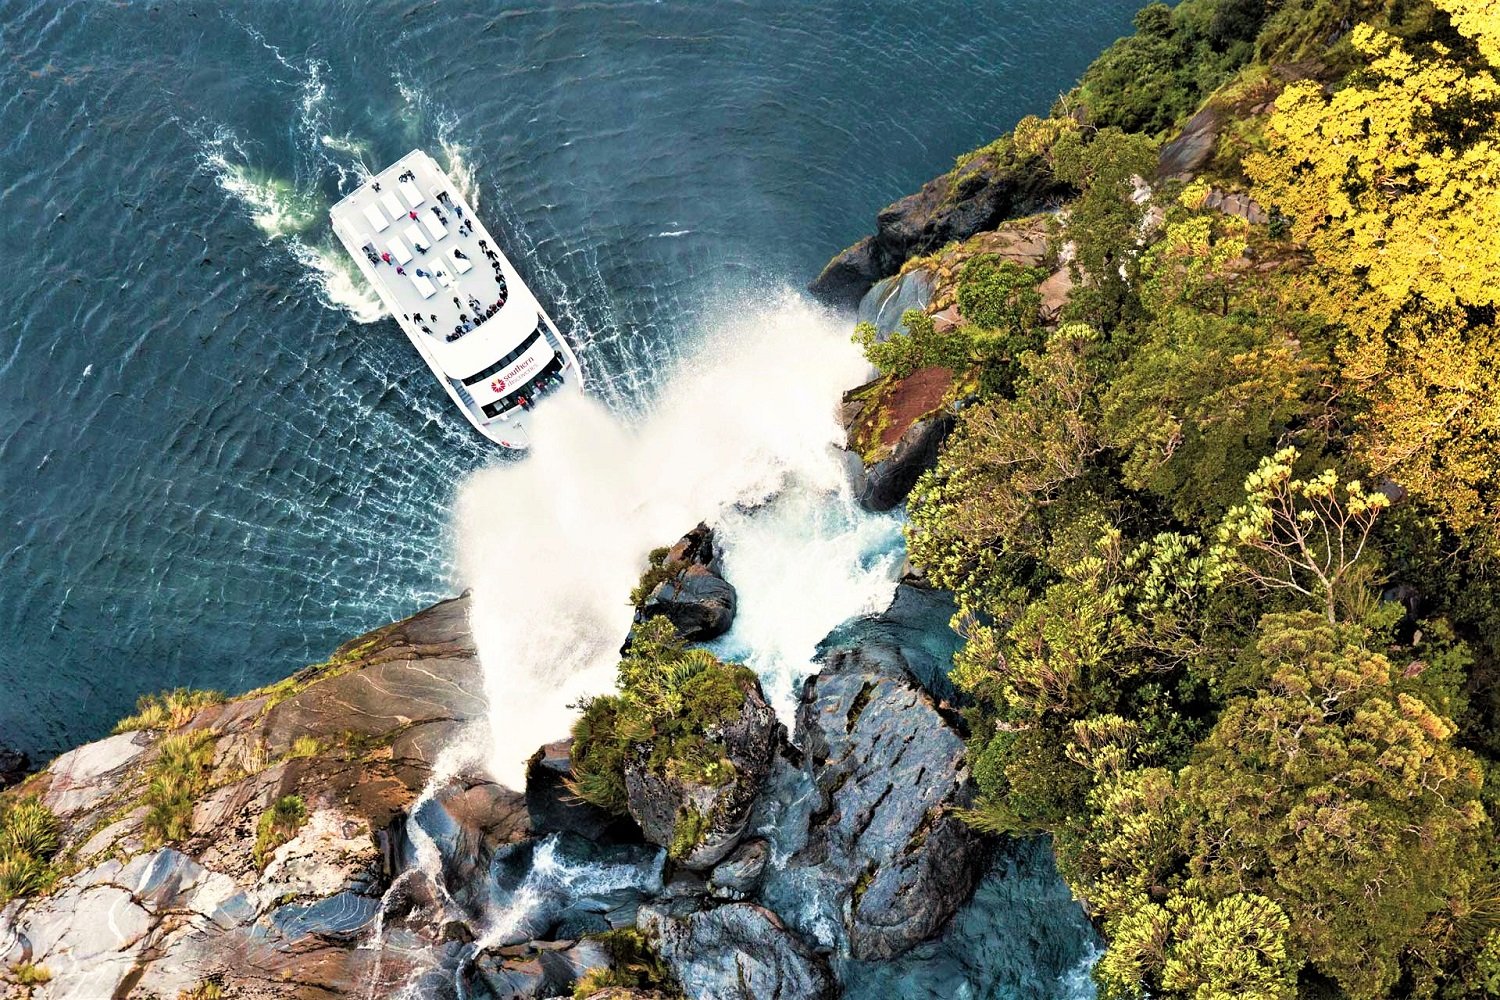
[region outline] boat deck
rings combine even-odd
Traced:
[[[374,269],[402,323],[432,341],[440,358],[458,353],[445,347],[469,338],[486,339],[480,334],[488,312],[517,288],[525,288],[460,191],[456,190],[424,154],[411,154],[392,164],[334,208],[334,220]],[[461,331],[464,320],[475,324],[475,330]]]

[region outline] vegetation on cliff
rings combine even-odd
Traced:
[[[0,906],[16,897],[31,895],[49,889],[58,875],[50,862],[60,846],[60,833],[56,818],[36,797],[0,797]]]
[[[966,402],[940,459],[910,496],[909,554],[931,581],[955,592],[964,644],[951,675],[968,700],[969,756],[982,795],[967,819],[992,831],[1052,833],[1062,870],[1111,940],[1096,973],[1106,997],[1468,996],[1500,992],[1500,862],[1487,779],[1500,755],[1494,715],[1500,700],[1500,519],[1496,331],[1500,248],[1488,230],[1500,204],[1500,19],[1480,0],[1306,0],[1274,6],[1240,0],[1186,0],[1174,9],[1154,4],[1045,119],[1027,119],[1004,141],[1077,189],[1062,231],[1075,289],[1058,323],[1042,328],[1034,302],[977,259],[960,276],[960,325],[940,334],[918,319],[903,336],[868,347],[872,360],[894,375],[923,362],[953,366]],[[1157,142],[1202,106],[1216,123],[1190,177],[1156,178]],[[1239,190],[1248,209],[1228,211],[1223,188]]]
[[[573,728],[572,789],[581,799],[620,815],[628,813],[625,774],[627,762],[636,759],[653,772],[712,785],[725,783],[733,777],[733,766],[714,733],[737,717],[745,702],[746,690],[755,684],[754,674],[742,665],[722,662],[706,649],[688,647],[667,619],[658,615],[634,626],[617,677],[619,693],[587,699]]]

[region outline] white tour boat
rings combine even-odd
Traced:
[[[553,392],[582,391],[582,376],[575,353],[457,188],[429,155],[416,149],[392,164],[330,209],[332,228],[457,407],[480,432],[505,448],[524,449],[529,443],[526,427],[533,407]]]

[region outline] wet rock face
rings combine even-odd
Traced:
[[[885,458],[864,468],[856,478],[857,497],[862,506],[873,512],[889,511],[904,501],[922,474],[936,465],[941,446],[955,426],[955,417],[946,413],[939,413],[910,424],[900,436]]]
[[[1061,197],[1068,190],[1033,165],[1010,166],[984,155],[957,170],[928,182],[921,190],[886,207],[877,215],[877,231],[834,257],[808,288],[815,297],[831,305],[854,307],[876,281],[896,273],[906,260],[994,227],[1002,221],[1040,209],[1051,200]]]
[[[825,898],[825,912],[844,912],[849,951],[854,959],[892,958],[936,934],[970,895],[989,861],[990,844],[955,817],[954,810],[972,805],[974,793],[960,734],[908,671],[898,645],[868,639],[860,644],[826,651],[823,670],[805,683],[796,729],[819,800],[808,819],[805,844],[788,865],[806,870]]]
[[[573,742],[571,738],[549,744],[539,749],[529,761],[526,781],[525,804],[535,836],[564,832],[583,836],[602,843],[638,841],[641,833],[629,819],[615,816],[579,798],[568,789],[567,782],[571,776],[571,751]]]
[[[637,614],[637,621],[659,615],[667,617],[685,639],[691,642],[709,641],[726,633],[732,625],[737,607],[737,592],[721,575],[711,529],[701,523],[669,549],[664,562],[677,570],[672,577],[658,584],[647,597]]]
[[[687,996],[700,1000],[764,1000],[770,998],[817,1000],[834,996],[834,981],[824,960],[788,931],[774,912],[750,903],[732,903],[677,918],[653,907],[643,907],[638,916],[638,927],[654,941],[661,956],[672,969]]]
[[[648,841],[676,851],[675,861],[688,869],[701,870],[713,866],[733,850],[746,829],[755,800],[770,771],[772,758],[782,732],[757,683],[748,687],[739,716],[724,727],[721,738],[735,773],[725,783],[716,785],[688,781],[676,776],[656,774],[638,760],[627,765],[625,775],[629,811]],[[683,832],[685,827],[694,832],[688,837]]]

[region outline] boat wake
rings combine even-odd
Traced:
[[[860,381],[868,369],[841,321],[791,292],[725,305],[728,318],[664,380],[655,404],[632,425],[589,398],[558,399],[538,424],[528,460],[484,469],[462,486],[456,508],[458,583],[472,590],[471,622],[483,665],[494,747],[490,764],[497,781],[522,788],[526,760],[539,745],[566,735],[578,697],[611,689],[619,647],[632,621],[627,596],[652,548],[672,541],[702,519],[718,526],[726,546],[726,573],[739,590],[744,619],[724,641],[724,649],[755,649],[748,659],[787,709],[795,678],[806,672],[815,642],[840,621],[888,600],[900,561],[893,549],[900,527],[893,519],[859,512],[849,498],[836,410],[843,389]]]

